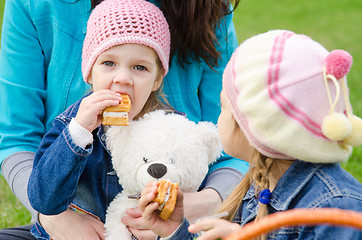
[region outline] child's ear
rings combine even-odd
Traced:
[[[162,83],[163,79],[163,77],[161,74],[156,78],[156,82],[155,80],[152,90],[153,91],[157,91],[160,87]]]
[[[87,79],[87,83],[92,84],[92,77],[90,73]]]

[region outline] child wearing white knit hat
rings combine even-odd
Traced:
[[[352,63],[352,56],[343,50],[327,51],[323,46],[306,36],[283,30],[274,30],[253,37],[242,43],[234,53],[224,72],[223,79],[223,89],[221,93],[222,109],[218,124],[220,136],[225,152],[235,157],[244,159],[250,162],[251,166],[244,178],[221,207],[220,212],[229,212],[225,219],[215,219],[198,222],[187,229],[188,223],[183,217],[182,211],[176,211],[167,223],[161,222],[152,211],[158,208],[156,203],[149,203],[157,189],[157,183],[150,183],[144,191],[138,207],[144,212],[143,217],[151,229],[161,236],[170,239],[193,239],[195,232],[206,231],[199,239],[210,239],[223,238],[247,223],[261,218],[270,213],[297,208],[339,208],[362,212],[362,185],[341,167],[339,162],[347,161],[354,146],[362,145],[362,120],[353,114],[348,95],[346,75],[350,70]],[[354,229],[322,225],[318,226],[308,226],[285,227],[262,238],[275,239],[362,239],[362,232]],[[176,205],[182,209],[181,199]],[[165,231],[163,224],[169,226]]]

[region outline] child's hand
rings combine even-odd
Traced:
[[[183,212],[183,196],[182,192],[178,189],[177,200],[175,208],[170,218],[166,221],[159,218],[159,213],[158,209],[159,205],[157,202],[152,202],[157,192],[158,182],[153,181],[146,184],[145,188],[142,192],[138,205],[142,213],[142,217],[145,223],[149,229],[159,236],[166,237],[172,234],[179,226],[182,223],[184,215]]]
[[[99,90],[84,98],[80,104],[78,112],[75,118],[76,122],[86,129],[91,132],[100,125],[101,121],[101,114],[104,108],[111,106],[116,106],[122,101],[122,97],[117,93],[113,91],[105,89],[101,89],[103,90]]]
[[[104,234],[105,230],[104,224],[99,220],[87,214],[73,211],[73,210],[68,209],[65,211],[57,215],[45,215],[39,214],[39,220],[46,231],[53,239],[62,240],[76,239],[99,240],[104,240],[105,238]]]
[[[223,219],[213,218],[214,219],[209,219],[198,222],[189,226],[188,230],[192,233],[196,233],[203,232],[201,236],[196,239],[199,240],[214,240],[219,238],[223,238],[222,239],[226,237],[233,232],[239,229],[241,225],[234,223],[232,223],[228,221]]]

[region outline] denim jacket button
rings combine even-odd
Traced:
[[[104,141],[106,140],[106,135],[104,134],[101,135],[101,140]]]

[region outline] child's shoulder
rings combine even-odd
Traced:
[[[362,197],[362,184],[348,172],[343,169],[339,163],[333,164],[322,164],[318,171],[316,172],[316,176],[319,180],[323,182],[326,187],[337,194],[339,192],[351,192],[356,191]]]
[[[362,211],[362,184],[340,166],[340,164],[321,164],[320,166],[313,176],[300,193],[299,196],[300,202],[304,202],[305,207],[331,207],[351,209]]]

